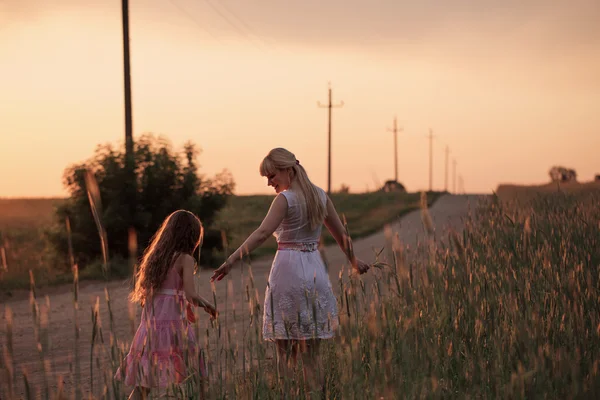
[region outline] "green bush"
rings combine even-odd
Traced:
[[[100,216],[107,236],[109,258],[125,259],[129,258],[129,226],[136,230],[138,257],[166,216],[178,209],[186,209],[198,215],[207,232],[213,222],[216,214],[226,203],[234,188],[234,181],[226,170],[210,179],[198,174],[197,158],[200,152],[193,143],[187,142],[181,151],[175,152],[167,139],[149,134],[144,134],[134,144],[135,176],[134,186],[127,177],[124,148],[106,144],[98,146],[93,157],[84,162],[70,166],[65,170],[63,179],[70,196],[67,201],[57,207],[54,227],[48,232],[50,241],[65,266],[69,265],[66,219],[70,222],[74,260],[82,269],[102,258],[101,242],[89,202],[85,179],[85,171],[90,170],[94,175],[98,185],[102,207]],[[202,248],[200,263],[214,264],[213,248],[219,248],[218,243],[212,243]],[[136,207],[130,212],[131,200]],[[114,265],[128,265],[120,262]]]

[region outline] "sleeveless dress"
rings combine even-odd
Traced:
[[[204,363],[198,347],[192,325],[185,316],[189,304],[184,294],[182,276],[172,266],[160,290],[143,306],[140,324],[134,337],[129,352],[122,362],[115,375],[115,379],[124,381],[127,386],[140,386],[150,388],[164,388],[172,384],[181,383],[188,375],[196,374],[205,377],[206,371]]]
[[[287,213],[274,235],[278,243],[278,249],[272,264],[265,295],[263,318],[263,337],[267,340],[285,339],[300,340],[333,338],[339,325],[337,302],[333,292],[331,283],[322,258],[318,249],[322,224],[312,231],[308,220],[305,201],[302,193],[294,190],[280,192],[286,197],[288,204]],[[321,188],[317,188],[320,200],[326,205],[327,195]]]

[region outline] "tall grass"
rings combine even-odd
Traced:
[[[394,221],[403,215],[420,207],[420,193],[383,192],[373,192],[357,194],[334,193],[330,195],[338,213],[345,215],[349,226],[353,227],[352,238],[361,238],[376,232],[384,225]],[[235,248],[239,247],[251,232],[259,226],[267,212],[274,198],[272,195],[254,195],[250,196],[233,196],[226,207],[220,211],[215,227],[222,230],[230,237],[230,247]],[[267,254],[274,254],[277,247],[275,239],[271,237],[259,248],[253,252],[253,257],[257,257]],[[432,205],[442,194],[441,192],[428,192],[426,199],[428,205]],[[324,244],[332,244],[336,242],[328,231],[324,230],[322,239]]]
[[[209,376],[203,384],[195,373],[181,386],[169,388],[164,394],[178,398],[197,398],[201,394],[210,399],[339,398],[517,398],[593,398],[600,394],[599,363],[600,359],[600,196],[596,193],[570,195],[559,193],[539,196],[526,204],[502,203],[495,197],[481,203],[461,234],[434,232],[446,236],[445,245],[426,240],[410,258],[397,239],[390,234],[391,252],[378,251],[379,258],[390,253],[365,276],[356,276],[343,267],[334,285],[338,299],[340,326],[339,335],[321,347],[319,361],[315,367],[323,378],[318,384],[312,383],[298,370],[290,376],[281,372],[273,344],[262,340],[262,306],[250,264],[244,266],[240,287],[229,279],[225,300],[217,306],[222,316],[213,324],[197,322],[193,328],[203,348]],[[125,398],[126,389],[110,380],[128,345],[122,338],[106,342],[96,308],[92,312],[97,339],[90,339],[90,352],[96,369],[101,368],[107,378],[102,382],[94,382],[94,398]],[[17,381],[25,377],[10,356],[11,325],[6,326],[0,398],[10,398]],[[233,290],[244,290],[244,304],[233,303]],[[422,210],[424,224],[430,223],[425,202]],[[39,393],[49,393],[46,385]]]
[[[52,250],[50,244],[45,235],[45,230],[51,224],[54,208],[60,204],[62,200],[58,199],[0,199],[0,289],[18,288],[27,290],[29,286],[29,269],[33,270],[36,278],[39,282],[55,281],[60,282],[69,282],[69,276],[62,271],[56,269]]]
[[[65,199],[0,199],[0,299],[12,289],[27,289],[29,285],[29,270],[32,270],[37,281],[47,285],[66,284],[72,281],[72,272],[64,266],[65,262],[52,248],[45,233],[52,227],[54,209]],[[362,194],[352,194],[334,193],[332,197],[339,213],[346,214],[350,226],[354,227],[353,237],[357,238],[365,236],[378,230],[382,225],[395,219],[407,212],[419,208],[419,193],[391,193],[375,192]],[[250,233],[259,226],[274,197],[266,195],[258,196],[232,196],[229,200],[228,205],[218,213],[214,228],[222,231],[230,240],[230,247],[238,247]],[[79,276],[81,280],[102,280],[107,274],[107,267],[112,278],[122,279],[129,270],[125,267],[129,261],[114,257],[107,261],[106,232],[101,232],[99,237],[103,253],[103,259],[89,265],[79,265]],[[267,242],[253,253],[253,257],[274,253],[276,249],[275,238],[269,238]],[[430,205],[442,194],[437,192],[428,193],[427,201]],[[98,192],[94,191],[94,197],[89,198],[101,207]],[[323,239],[326,244],[335,242],[326,231]],[[101,213],[93,214],[96,224]],[[216,254],[217,259],[226,255]]]

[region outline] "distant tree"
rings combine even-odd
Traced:
[[[343,183],[340,187],[340,190],[339,188],[338,193],[346,193],[346,194],[350,192],[350,187],[348,185],[344,184]]]
[[[562,166],[553,166],[549,171],[549,175],[552,182],[575,182],[577,179],[577,174],[575,170],[566,168]]]
[[[389,180],[385,182],[385,184],[380,189],[380,191],[387,192],[406,192],[404,185],[394,180]]]
[[[564,167],[553,166],[549,171],[549,175],[551,179],[552,182],[558,182],[562,181]]]
[[[598,182],[600,181],[600,174],[596,174],[595,177],[595,181]]]
[[[137,206],[133,224],[137,235],[138,256],[142,251],[166,216],[177,209],[187,209],[199,216],[207,234],[215,218],[217,212],[226,205],[227,197],[233,193],[234,181],[226,170],[210,179],[199,174],[196,160],[201,151],[190,141],[185,144],[182,151],[174,152],[167,138],[144,134],[135,142],[134,151],[136,166],[137,189],[135,202]],[[85,178],[86,168],[93,173],[99,186],[102,208],[102,220],[105,227],[110,257],[128,258],[128,223],[126,217],[128,204],[122,193],[128,182],[126,178],[124,149],[105,144],[98,146],[93,156],[87,161],[67,167],[62,180],[71,197],[56,210],[56,225],[49,235],[50,241],[57,252],[65,258],[68,252],[65,219],[69,217],[72,233],[72,242],[75,260],[81,268],[101,257],[100,241],[87,196]],[[201,253],[202,262],[211,263],[211,249],[203,245]],[[212,243],[217,249],[219,243]]]

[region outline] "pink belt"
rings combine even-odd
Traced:
[[[318,242],[278,242],[278,250],[290,250],[306,252],[312,252],[318,250]]]

